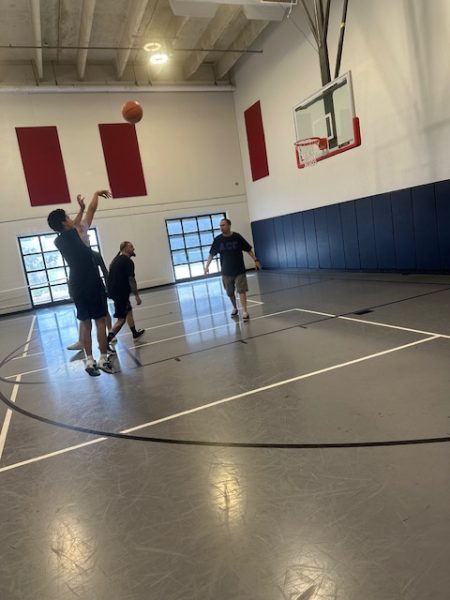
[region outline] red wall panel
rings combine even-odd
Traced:
[[[147,193],[142,166],[135,126],[127,123],[121,123],[117,124],[99,124],[99,128],[112,196],[117,198],[122,197],[145,196]]]
[[[253,182],[269,175],[269,171],[266,148],[260,101],[258,101],[244,112],[249,154]]]
[[[31,206],[37,206],[70,203],[70,196],[56,126],[44,126],[42,127],[17,127],[16,131],[24,172],[29,194]]]

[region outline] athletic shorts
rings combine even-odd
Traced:
[[[77,311],[77,319],[81,321],[90,320],[92,319],[96,320],[106,316],[108,312],[107,305],[107,298],[105,289],[102,282],[98,281],[91,285],[87,285],[83,287],[70,288],[71,296],[75,304]]]
[[[230,297],[234,295],[236,290],[238,294],[246,293],[248,290],[247,278],[245,273],[241,273],[236,276],[231,276],[223,275],[222,277],[223,285],[227,295]]]
[[[113,299],[114,303],[115,312],[114,313],[114,317],[118,319],[125,319],[127,315],[132,309],[129,299],[128,294],[127,296]]]

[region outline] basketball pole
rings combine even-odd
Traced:
[[[335,80],[339,75],[342,53],[344,38],[346,23],[347,10],[348,4],[348,0],[344,0],[343,11],[341,20],[340,31],[340,35],[338,45],[334,78]]]

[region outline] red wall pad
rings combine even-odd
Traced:
[[[31,206],[39,206],[70,203],[70,196],[59,141],[57,130],[56,126],[46,126],[42,127],[17,127],[16,131],[24,172],[29,194]]]
[[[143,172],[135,126],[127,123],[119,124],[99,124],[99,128],[111,191],[114,198],[124,197],[146,196],[147,192]]]
[[[269,175],[269,171],[267,157],[265,140],[260,101],[258,101],[244,112],[247,137],[252,176],[253,182]]]

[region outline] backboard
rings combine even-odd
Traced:
[[[351,76],[350,71],[326,85],[317,92],[293,107],[296,136],[297,141],[309,138],[317,138],[326,139],[328,143],[317,146],[317,152],[314,163],[359,146],[361,142],[359,120],[355,113],[354,99]],[[296,145],[297,165],[299,169],[307,166],[302,158],[298,145]]]

